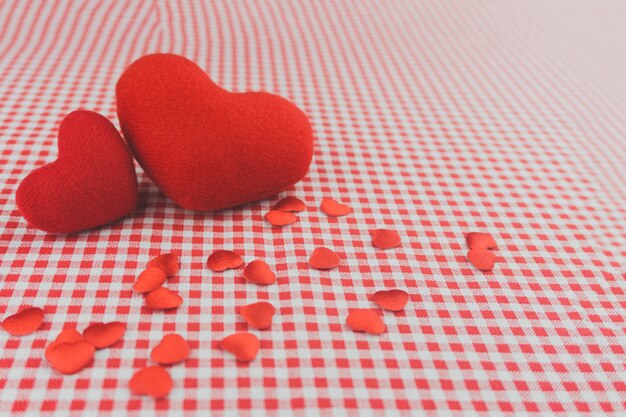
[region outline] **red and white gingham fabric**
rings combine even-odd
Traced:
[[[243,1],[151,2],[129,1],[11,1],[0,2],[0,313],[3,317],[26,305],[42,306],[47,314],[42,330],[21,338],[0,334],[0,415],[87,415],[178,416],[182,414],[208,416],[379,416],[626,415],[625,255],[626,248],[624,156],[626,152],[626,3],[619,1]],[[276,199],[214,214],[193,213],[174,206],[140,171],[141,205],[135,214],[111,226],[72,236],[52,236],[28,227],[15,207],[14,193],[21,179],[33,169],[55,159],[57,125],[65,114],[79,107],[99,111],[117,124],[114,95],[115,81],[129,62],[154,51],[179,53],[197,62],[223,87],[236,91],[264,89],[290,98],[310,115],[317,143],[310,174],[290,192],[311,205],[296,224],[275,232],[261,217]],[[42,359],[45,346],[63,327],[121,319],[129,325],[121,346],[97,352],[93,365],[74,376],[60,376]],[[187,337],[193,349],[190,360],[169,370],[175,385],[166,400],[132,396],[126,385],[132,373],[149,363],[149,352],[165,333],[175,331]],[[186,303],[175,312],[150,313],[130,286],[149,258],[170,250],[182,254],[182,272],[168,285],[183,294]],[[242,366],[217,345],[226,334],[247,329],[235,312],[236,306],[267,298],[280,308],[271,331],[258,332],[263,346],[256,361]],[[404,312],[383,314],[388,331],[379,337],[350,332],[344,325],[348,308],[372,306],[367,296],[386,287],[406,288],[412,298]],[[239,272],[212,273],[203,265],[209,253],[218,248],[237,248],[247,261],[260,257],[276,267],[279,284],[264,288],[245,284]],[[491,274],[478,271],[466,262],[465,232],[487,230],[497,239],[499,263]],[[320,272],[307,267],[307,255],[319,244],[332,247],[346,259],[336,271]],[[371,247],[369,230],[384,226],[400,231],[404,243],[397,250],[381,251]],[[326,195],[346,201],[355,209],[352,215],[334,220],[316,209]]]

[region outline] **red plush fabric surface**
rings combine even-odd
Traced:
[[[283,191],[306,175],[311,160],[313,142],[310,124],[305,114],[292,103],[281,97],[263,92],[231,93],[219,87],[194,63],[183,57],[171,54],[154,54],[142,58],[130,65],[121,76],[116,86],[117,110],[122,129],[135,157],[148,175],[164,193],[182,207],[202,211],[222,209],[269,197]]]
[[[67,115],[58,129],[58,159],[32,172],[21,182],[16,194],[16,202],[22,215],[32,226],[50,233],[72,233],[96,227],[114,221],[131,213],[138,204],[138,189],[133,160],[128,148],[113,124],[103,116],[91,111],[78,110]]]

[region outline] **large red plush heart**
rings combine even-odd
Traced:
[[[132,156],[124,141],[114,126],[109,120],[95,112],[80,110],[68,114],[61,123],[58,134],[58,159],[30,173],[19,185],[16,195],[17,206],[24,217],[32,226],[51,233],[71,233],[93,228],[114,221],[131,213],[136,207],[138,200],[138,186]]]
[[[118,81],[116,88],[118,117],[125,137],[132,149],[135,157],[147,174],[164,193],[182,207],[200,211],[218,210],[265,198],[281,192],[301,179],[306,173],[312,157],[313,140],[310,124],[305,114],[296,106],[282,97],[264,92],[231,93],[218,86],[197,65],[183,57],[170,54],[154,54],[142,57],[127,68]]]

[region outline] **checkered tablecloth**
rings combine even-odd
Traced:
[[[182,415],[215,416],[379,416],[626,415],[625,255],[626,53],[625,1],[194,1],[10,1],[0,1],[0,316],[4,317],[29,304],[45,308],[47,319],[39,332],[19,338],[0,333],[0,416]],[[114,94],[116,80],[127,65],[144,54],[157,51],[178,53],[196,61],[218,83],[231,91],[266,90],[288,97],[310,116],[316,141],[314,159],[307,178],[279,197],[232,210],[203,214],[179,209],[154,187],[138,167],[141,206],[133,215],[113,225],[71,236],[52,236],[29,227],[16,210],[14,193],[22,177],[56,157],[56,128],[65,114],[79,108],[98,111],[117,123]],[[61,376],[42,359],[45,346],[65,327],[111,320],[125,321],[129,326],[121,345],[97,352],[93,364],[75,376]],[[128,389],[129,376],[149,362],[150,349],[168,332],[178,332],[191,342],[191,359],[170,369],[175,386],[166,399],[133,396]],[[130,287],[148,259],[169,250],[181,254],[182,270],[168,285],[186,299],[175,312],[149,312]],[[247,330],[235,307],[265,299],[279,307],[272,330],[257,332],[263,344],[256,361],[239,365],[219,348],[219,340],[231,332]],[[388,331],[379,337],[352,332],[344,326],[348,308],[373,306],[368,299],[379,288],[405,288],[412,296],[404,312],[383,314]],[[207,255],[221,248],[239,250],[247,261],[264,258],[278,273],[278,284],[264,288],[244,283],[240,270],[214,274],[204,266]],[[490,274],[478,271],[466,262],[465,232],[489,231],[499,243],[498,264]],[[262,215],[283,195],[299,196],[310,206],[297,223],[277,231],[264,222]],[[333,248],[345,258],[338,269],[326,272],[309,269],[306,259],[314,247],[323,245]],[[372,248],[369,231],[383,226],[399,231],[404,243],[393,251]],[[329,218],[317,209],[324,196],[350,203],[355,213],[344,218]]]

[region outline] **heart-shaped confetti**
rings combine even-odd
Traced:
[[[375,247],[382,249],[389,249],[394,248],[400,245],[401,239],[399,235],[396,231],[392,230],[384,229],[377,229],[372,232],[372,242]]]
[[[332,199],[328,198],[323,198],[321,205],[321,210],[329,216],[335,217],[344,216],[352,212],[352,208],[349,206],[338,202]]]
[[[103,323],[95,323],[86,328],[83,332],[83,336],[85,340],[93,345],[97,349],[101,349],[109,347],[113,345],[123,337],[126,329],[126,324],[116,321],[115,322]]]
[[[372,300],[382,308],[391,311],[399,311],[403,310],[407,303],[409,299],[409,294],[402,290],[398,289],[392,289],[390,290],[382,290],[375,293]]]
[[[295,223],[299,219],[294,213],[290,212],[276,210],[272,210],[265,214],[265,220],[274,226],[283,226]]]
[[[309,264],[312,268],[321,270],[330,269],[334,268],[339,265],[340,261],[340,257],[336,253],[330,249],[325,247],[317,247],[313,252],[309,259]]]
[[[160,310],[176,308],[181,305],[183,301],[182,297],[175,292],[163,287],[161,287],[147,294],[145,298],[145,303],[148,308],[155,310]]]
[[[382,334],[385,330],[385,325],[377,311],[373,309],[351,309],[346,321],[348,327],[357,332],[365,332],[369,334],[377,335]]]
[[[71,330],[62,332],[59,336],[47,349],[45,355],[48,361],[54,369],[63,374],[71,375],[78,372],[87,366],[93,359],[95,348],[92,344],[84,340],[80,334]]]
[[[272,319],[276,309],[270,302],[258,302],[244,306],[240,310],[240,314],[249,325],[260,330],[269,329],[272,324]]]
[[[467,256],[468,260],[478,269],[484,271],[491,271],[495,264],[496,255],[492,251],[484,249],[472,249],[468,251]]]
[[[171,253],[165,253],[167,254],[162,254],[153,259],[148,262],[147,267],[156,267],[160,269],[165,272],[166,276],[172,276],[179,272],[180,267],[178,255]]]
[[[170,391],[173,385],[172,379],[167,371],[163,368],[159,366],[151,366],[142,369],[134,374],[129,383],[129,387],[132,392],[137,395],[148,395],[154,398],[161,398],[167,395]]]
[[[260,342],[254,334],[248,333],[236,333],[226,337],[222,341],[222,348],[235,356],[237,360],[244,362],[252,361],[256,356],[260,347]]]
[[[55,340],[46,348],[45,355],[46,358],[49,362],[50,360],[48,356],[51,351],[58,345],[64,343],[76,343],[82,341],[84,341],[84,337],[74,328],[67,328],[62,330]]]
[[[136,292],[141,293],[146,293],[154,290],[162,286],[165,282],[167,277],[165,272],[161,268],[155,267],[147,267],[139,276],[136,282],[134,283],[133,288]]]
[[[475,232],[467,233],[466,240],[467,244],[470,249],[496,249],[497,245],[495,240],[490,234],[486,233]]]
[[[306,210],[306,204],[301,200],[295,197],[288,196],[284,198],[279,201],[274,205],[273,210],[277,210],[285,212],[300,212]]]
[[[250,282],[260,285],[268,285],[274,283],[276,280],[276,275],[273,273],[266,262],[260,260],[256,260],[249,263],[245,268],[243,274],[245,279]]]
[[[219,250],[214,252],[209,256],[207,260],[207,264],[208,268],[216,272],[220,272],[224,271],[228,269],[232,269],[237,268],[243,264],[242,257],[237,253],[233,251],[227,250]]]
[[[161,342],[156,346],[154,348],[151,353],[151,359],[156,362],[162,365],[172,365],[183,361],[189,356],[190,348],[186,340],[178,334],[169,334],[164,336]]]
[[[41,326],[44,316],[44,311],[37,307],[30,307],[19,311],[19,312],[4,319],[2,323],[2,327],[5,331],[14,336],[23,336],[34,332]]]

